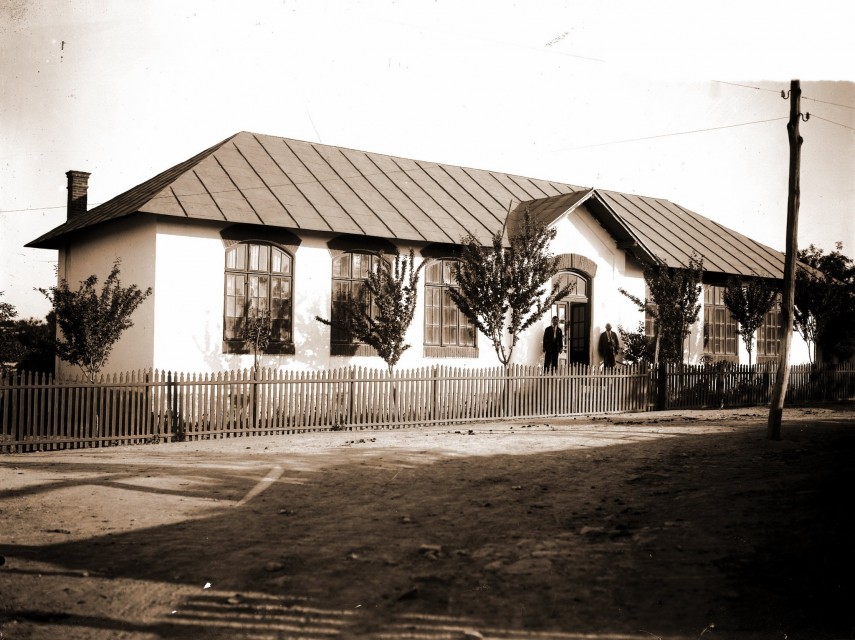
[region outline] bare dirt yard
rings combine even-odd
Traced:
[[[0,639],[304,638],[685,639],[836,640],[855,636],[855,410],[851,405],[785,410],[782,440],[765,438],[766,409],[621,415],[376,431],[346,431],[0,456]]]

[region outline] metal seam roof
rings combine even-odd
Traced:
[[[88,211],[77,215],[26,246],[55,249],[66,234],[139,212],[168,216],[256,224],[294,229],[375,236],[406,241],[457,243],[469,232],[485,242],[526,202],[545,220],[553,220],[594,193],[597,215],[605,215],[612,232],[639,245],[640,254],[682,267],[694,250],[703,257],[709,271],[781,277],[783,254],[670,201],[612,191],[587,189],[563,183],[485,170],[405,158],[242,131]]]

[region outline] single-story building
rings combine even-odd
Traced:
[[[250,307],[270,310],[274,333],[262,365],[292,369],[333,368],[350,364],[384,366],[370,347],[349,345],[345,336],[316,320],[337,313],[333,295],[359,285],[379,252],[415,250],[418,262],[425,261],[418,307],[399,368],[441,364],[465,367],[495,366],[498,362],[490,344],[454,306],[444,291],[455,285],[449,274],[462,238],[470,233],[486,244],[509,216],[521,216],[524,209],[557,231],[550,250],[561,259],[560,279],[576,281],[576,290],[553,309],[566,325],[567,347],[562,357],[573,362],[598,364],[596,342],[606,323],[634,330],[645,317],[618,289],[622,288],[644,298],[643,266],[651,260],[681,268],[694,255],[704,260],[703,314],[686,343],[686,360],[694,363],[705,357],[747,363],[747,355],[721,297],[728,275],[782,278],[783,254],[667,200],[432,162],[421,161],[242,131],[93,209],[87,207],[88,172],[68,171],[68,221],[26,245],[58,250],[58,275],[73,287],[93,273],[104,279],[116,258],[121,259],[121,281],[154,291],[133,316],[134,325],[114,348],[106,372],[151,368],[201,373],[246,368],[253,360],[239,332]],[[754,353],[761,362],[778,356],[780,312],[773,311],[759,332]],[[515,350],[514,362],[533,365],[541,359],[540,337],[550,318],[544,317],[541,328],[531,328]],[[796,335],[793,362],[807,361],[807,347]],[[70,370],[64,362],[58,369],[60,375]]]

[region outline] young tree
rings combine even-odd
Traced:
[[[483,247],[472,234],[462,239],[462,254],[453,271],[458,287],[448,288],[448,294],[460,310],[491,342],[499,361],[507,369],[521,334],[541,318],[557,300],[568,294],[572,289],[572,285],[553,285],[548,295],[546,285],[559,270],[558,259],[548,252],[549,245],[556,235],[555,229],[533,222],[526,207],[521,227],[516,232],[509,234],[509,247],[503,247],[504,230],[494,233],[490,247]],[[510,345],[506,344],[505,334],[510,335]]]
[[[16,320],[8,327],[19,347],[19,355],[16,368],[20,371],[54,374],[56,347],[56,327],[55,314],[52,310],[42,322],[33,318]]]
[[[620,325],[617,327],[623,346],[622,350],[624,361],[629,364],[636,364],[644,362],[650,363],[654,361],[655,339],[647,336],[645,333],[645,325],[641,321],[634,332],[627,331]]]
[[[663,264],[650,264],[644,268],[644,278],[651,298],[643,300],[621,288],[620,292],[636,304],[640,311],[651,314],[654,319],[655,343],[653,359],[655,367],[660,360],[667,362],[682,362],[684,341],[691,331],[691,327],[697,320],[700,310],[699,298],[702,290],[703,261],[693,254],[686,268],[670,268]]]
[[[760,278],[753,278],[743,279],[737,276],[728,278],[724,294],[725,305],[737,322],[737,334],[741,336],[749,356],[749,365],[752,365],[753,336],[764,320],[766,313],[772,308],[779,291],[768,279]]]
[[[258,370],[258,357],[265,352],[269,344],[272,331],[272,325],[269,311],[252,310],[242,327],[241,332],[242,339],[248,343],[253,354],[253,369]]]
[[[424,264],[414,267],[414,252],[411,248],[408,257],[402,257],[396,249],[391,263],[381,253],[375,270],[369,273],[361,294],[342,300],[343,318],[339,320],[325,319],[316,315],[318,321],[342,330],[354,340],[374,347],[381,358],[386,362],[389,372],[393,371],[401,356],[410,345],[405,343],[405,336],[414,315],[416,306],[419,274]]]
[[[848,359],[855,351],[855,263],[842,253],[843,245],[838,242],[835,251],[827,254],[813,245],[799,252],[799,260],[810,268],[799,267],[796,274],[794,320],[795,329],[810,346],[809,353],[814,360],[813,352],[818,345],[826,356]]]
[[[57,339],[56,348],[59,358],[79,367],[90,381],[94,381],[95,377],[107,362],[113,347],[124,331],[133,326],[130,316],[151,293],[151,287],[142,292],[135,284],[123,288],[120,281],[120,260],[117,259],[103,285],[100,293],[96,291],[97,277],[93,274],[83,281],[77,291],[72,291],[65,279],[61,279],[57,285],[48,289],[37,289],[51,302],[62,337]]]
[[[21,347],[17,339],[13,329],[14,319],[17,315],[17,311],[12,304],[5,302],[0,302],[0,374],[6,374],[8,364],[17,362],[21,354]],[[4,292],[0,292],[0,296],[4,296]]]

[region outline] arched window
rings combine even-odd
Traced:
[[[377,269],[379,258],[376,254],[366,252],[346,251],[333,258],[331,318],[333,324],[331,328],[331,355],[369,355],[360,351],[353,352],[354,343],[346,330],[335,325],[346,322],[345,307],[353,299],[360,300],[364,308],[370,306],[372,315],[376,314],[376,307],[366,285],[369,272]]]
[[[476,333],[474,324],[461,312],[448,294],[448,290],[457,286],[452,269],[457,260],[449,259],[440,259],[430,262],[425,271],[425,310],[424,343],[426,347],[454,348],[452,353],[446,353],[441,355],[464,356],[478,354],[463,352],[458,348],[473,349],[476,343]],[[440,355],[438,350],[434,349],[425,355]]]
[[[271,333],[267,353],[293,353],[293,331],[292,316],[293,294],[293,259],[291,255],[277,246],[261,242],[241,242],[227,248],[225,259],[224,350],[229,353],[248,353],[248,347],[242,335],[248,317],[270,317]]]

